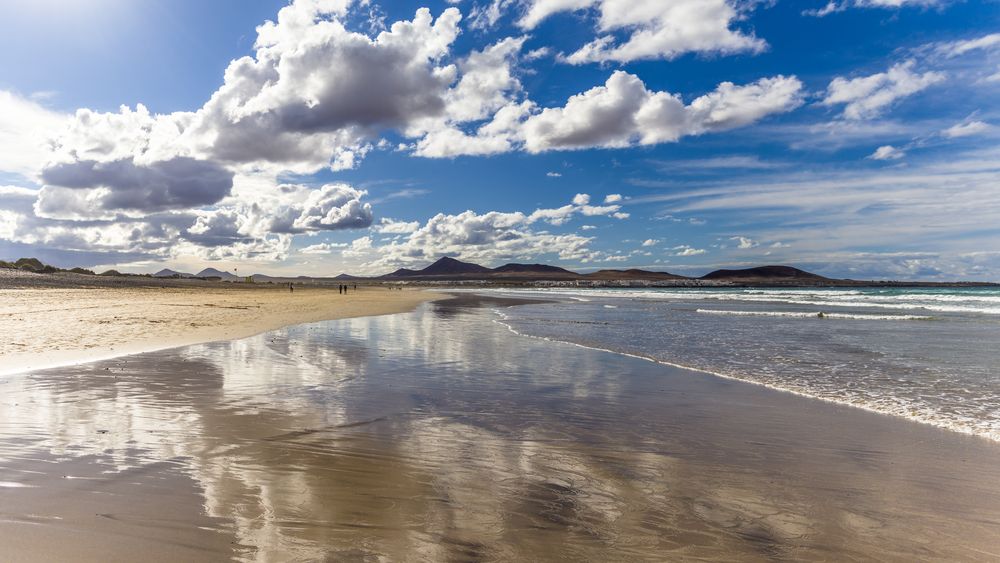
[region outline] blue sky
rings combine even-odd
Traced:
[[[692,0],[470,0],[411,3],[350,0],[270,1],[12,0],[0,14],[0,259],[34,254],[52,263],[140,271],[212,267],[269,273],[379,273],[449,255],[492,265],[513,261],[542,261],[579,269],[638,266],[696,275],[718,267],[785,262],[830,275],[860,278],[1000,279],[1000,3],[989,1],[907,0],[780,1]]]

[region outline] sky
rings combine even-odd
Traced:
[[[32,255],[58,266],[145,272],[203,269],[294,275],[380,274],[450,256],[491,266],[512,262],[543,262],[580,270],[637,267],[697,276],[720,267],[789,264],[830,276],[861,279],[1000,280],[1000,2],[993,0],[362,0],[5,0],[0,8],[0,260]]]

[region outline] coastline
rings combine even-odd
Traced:
[[[415,552],[428,559],[560,559],[571,553],[575,559],[828,560],[831,552],[850,559],[911,560],[991,560],[1000,555],[994,540],[1000,530],[1000,449],[995,444],[902,420],[572,344],[517,336],[493,319],[492,309],[523,302],[463,295],[420,306],[410,313],[299,325],[246,338],[141,354],[128,359],[41,371],[29,378],[0,379],[0,411],[8,422],[0,434],[0,492],[6,505],[0,539],[17,554],[98,561],[127,553],[150,553],[153,560],[405,558]]]
[[[342,296],[335,286],[297,285],[291,293],[286,285],[241,286],[215,283],[192,285],[97,287],[59,287],[0,289],[0,375],[71,365],[207,342],[238,339],[293,325],[352,317],[384,315],[410,311],[423,302],[441,298],[441,294],[420,290],[391,291],[381,287],[360,287]]]
[[[490,294],[579,300],[578,308],[590,308],[588,313],[567,313],[533,308],[530,313],[500,313],[500,322],[517,334],[583,346],[751,384],[777,391],[928,425],[992,442],[1000,442],[1000,427],[989,403],[969,401],[970,389],[981,389],[985,399],[991,396],[989,378],[976,370],[995,366],[988,352],[977,355],[975,343],[995,340],[995,315],[1000,314],[992,298],[970,294],[968,298],[950,295],[922,294],[882,297],[875,294],[824,297],[818,292],[797,297],[761,291],[715,297],[710,293],[655,293],[591,291],[505,291]],[[630,333],[629,339],[619,338],[611,327],[632,326],[624,318],[639,318],[650,326],[663,319],[677,327],[660,340],[649,331]],[[607,322],[574,325],[572,320],[595,315]],[[781,358],[785,346],[794,348],[796,353]],[[658,340],[669,343],[657,349]],[[550,324],[536,322],[547,317]],[[941,350],[955,351],[951,357]]]

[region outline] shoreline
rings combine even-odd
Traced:
[[[817,392],[799,381],[776,378],[761,378],[744,364],[701,362],[689,355],[680,354],[658,355],[649,350],[625,351],[620,342],[589,339],[581,343],[570,337],[560,338],[558,334],[546,336],[523,332],[511,324],[509,315],[498,310],[498,322],[515,334],[549,341],[566,343],[585,348],[609,352],[726,379],[745,383],[771,390],[831,404],[839,405],[931,427],[993,443],[1000,443],[1000,431],[990,418],[976,419],[953,414],[945,410],[935,410],[932,403],[907,403],[875,400],[883,397],[861,394],[843,393],[839,394]],[[576,300],[585,292],[523,292],[509,291],[490,294],[513,296]],[[903,320],[924,319],[916,316],[894,315],[892,319]],[[596,295],[593,299],[613,296],[608,292]],[[940,313],[931,311],[945,320],[950,311]],[[837,318],[837,313],[827,313],[826,318]],[[890,309],[899,305],[881,305],[885,308]],[[870,375],[878,375],[875,370]]]
[[[819,403],[759,386],[565,342],[518,337],[490,311],[523,301],[461,295],[418,306],[411,313],[299,325],[267,334],[137,355],[132,360],[42,371],[30,377],[0,379],[8,430],[0,435],[0,480],[7,518],[0,537],[25,559],[102,560],[148,552],[154,560],[402,558],[417,552],[442,561],[473,553],[482,559],[559,559],[570,550],[578,560],[605,560],[626,554],[635,559],[763,560],[828,560],[831,552],[856,560],[991,560],[998,556],[994,539],[1000,527],[1000,448],[970,437],[837,404]]]
[[[970,429],[950,426],[930,420],[909,417],[882,411],[866,405],[812,395],[804,392],[777,386],[752,379],[659,359],[645,355],[635,354],[598,346],[581,344],[567,340],[561,340],[543,336],[538,336],[520,332],[505,322],[507,318],[502,312],[495,310],[499,318],[493,320],[512,333],[520,337],[573,346],[584,349],[607,353],[649,362],[658,365],[689,372],[699,375],[750,385],[760,388],[768,392],[791,395],[798,398],[862,411],[894,420],[917,424],[994,444],[1000,444],[1000,435],[976,433]]]
[[[411,311],[422,303],[442,298],[443,294],[420,290],[390,291],[384,288],[360,287],[343,296],[332,286],[298,286],[290,293],[284,285],[251,287],[154,287],[138,286],[111,288],[73,287],[0,289],[0,374],[7,375],[80,364],[210,342],[239,339],[290,326],[337,319],[392,314]]]
[[[238,325],[246,319],[228,318],[216,324],[197,327],[181,335],[156,332],[130,341],[106,341],[105,345],[86,348],[43,350],[46,342],[36,342],[34,351],[19,353],[11,351],[17,328],[0,326],[0,376],[5,376],[103,361],[140,354],[214,342],[237,340],[288,327],[340,319],[399,314],[413,311],[422,303],[444,299],[495,302],[500,307],[555,302],[552,298],[488,294],[466,287],[443,287],[432,289],[422,285],[395,292],[381,286],[363,285],[345,296],[333,293],[334,287],[322,285],[297,285],[294,292],[285,293],[286,284],[237,285],[213,283],[185,286],[181,285],[154,286],[96,287],[63,286],[39,288],[0,288],[0,298],[6,295],[31,294],[40,298],[36,303],[51,295],[71,293],[85,297],[103,293],[109,302],[122,297],[122,291],[133,297],[140,291],[154,305],[156,298],[193,301],[170,306],[199,306],[192,302],[221,297],[255,301],[258,310],[264,305],[259,298],[266,298],[268,309],[250,324]],[[519,332],[507,322],[507,315],[495,308],[497,318],[493,320],[517,336],[564,344],[641,360],[702,375],[752,385],[769,391],[859,410],[993,443],[1000,443],[1000,435],[979,433],[969,428],[952,426],[938,421],[888,412],[863,404],[814,395],[742,377],[628,352]],[[304,297],[309,305],[327,305],[323,308],[281,313],[274,309]],[[233,305],[234,301],[224,300],[219,303],[202,303],[203,308],[217,307],[248,310],[255,306]],[[0,320],[17,314],[28,315],[38,311],[9,312],[0,300]],[[344,300],[332,308],[325,302],[329,296]],[[161,320],[147,319],[150,323],[158,324]]]
[[[382,286],[361,285],[346,296],[333,293],[334,287],[322,285],[297,285],[295,292],[285,293],[286,284],[220,285],[216,282],[194,286],[174,285],[161,286],[89,287],[65,286],[38,288],[0,288],[0,295],[33,294],[43,299],[54,294],[78,292],[85,297],[103,293],[109,302],[122,297],[121,291],[134,298],[136,291],[144,293],[152,305],[156,298],[198,301],[220,297],[245,299],[270,298],[264,316],[247,325],[236,324],[247,319],[229,318],[215,325],[200,326],[182,335],[155,333],[130,341],[107,342],[102,346],[78,349],[37,350],[46,346],[45,342],[36,342],[33,352],[11,353],[12,333],[18,332],[16,328],[0,326],[0,376],[5,376],[104,361],[139,354],[214,342],[237,340],[288,327],[340,319],[398,314],[412,311],[423,303],[443,299],[494,302],[500,307],[554,302],[553,298],[495,295],[464,287],[443,287],[432,289],[422,286],[390,291]],[[706,376],[752,385],[769,391],[859,410],[993,443],[1000,443],[999,435],[978,433],[968,428],[951,426],[934,420],[896,414],[865,405],[810,394],[742,377],[623,351],[519,332],[507,322],[507,315],[498,309],[492,309],[498,318],[493,320],[515,335],[633,358]],[[280,314],[274,307],[288,304],[298,298],[307,297],[309,305],[322,304],[331,296],[346,300],[339,302],[337,307],[303,310]],[[218,303],[203,303],[203,307],[217,307],[248,310],[254,306],[233,305],[231,300]],[[4,308],[0,298],[0,319],[14,315],[38,312],[28,310],[12,312]],[[193,303],[169,304],[175,306],[198,306]],[[158,324],[159,320],[150,318],[149,323]]]

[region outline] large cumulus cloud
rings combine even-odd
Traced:
[[[178,210],[214,204],[229,194],[233,184],[233,173],[216,163],[184,157],[138,165],[131,159],[102,162],[92,160],[58,163],[43,170],[41,177],[45,184],[40,192],[35,208],[39,216],[56,219],[76,219],[113,218],[120,213],[141,215],[170,210]]]

